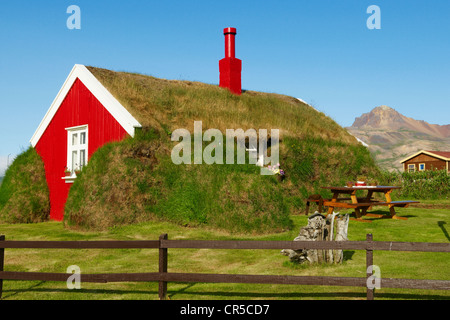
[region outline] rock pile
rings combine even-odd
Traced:
[[[298,236],[292,241],[346,241],[347,239],[349,216],[348,214],[339,216],[335,219],[337,214],[335,213],[326,217],[318,212],[316,212],[309,217],[307,226],[301,228]],[[342,250],[319,250],[311,249],[301,250],[283,249],[281,253],[289,257],[290,261],[298,263],[303,263],[307,262],[312,263],[341,263],[343,260],[343,254]]]

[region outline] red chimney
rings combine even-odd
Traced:
[[[232,93],[240,95],[242,91],[241,88],[241,81],[242,61],[236,58],[235,57],[235,42],[236,28],[224,28],[225,42],[225,57],[219,61],[220,81],[219,86],[224,88],[228,88]]]

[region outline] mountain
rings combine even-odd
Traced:
[[[422,149],[429,150],[438,150],[445,151],[450,150],[450,125],[444,125],[430,124],[422,120],[416,120],[403,115],[391,107],[385,106],[379,106],[369,112],[357,117],[351,127],[347,127],[347,130],[358,139],[367,144],[369,149],[374,156],[378,164],[383,168],[391,171],[396,169],[401,170],[403,166],[398,162],[408,156]]]

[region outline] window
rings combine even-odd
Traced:
[[[425,164],[424,163],[420,163],[419,166],[419,171],[424,171],[425,169]]]
[[[73,173],[74,172],[83,168],[87,164],[88,146],[88,126],[86,125],[66,129],[68,133],[68,146],[67,165],[67,169]]]
[[[408,167],[408,172],[415,172],[415,164],[409,164]]]

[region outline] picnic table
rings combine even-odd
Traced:
[[[399,201],[392,201],[391,196],[392,190],[399,189],[402,187],[394,186],[368,186],[334,187],[321,187],[330,190],[333,194],[332,199],[323,199],[323,206],[328,207],[328,211],[327,214],[332,214],[335,207],[336,208],[346,208],[355,209],[356,220],[369,222],[371,220],[363,220],[362,217],[364,216],[382,218],[388,218],[406,220],[408,218],[396,216],[395,207],[407,207],[413,203],[418,203],[420,202],[411,200]],[[374,206],[388,206],[390,215],[389,216],[366,213]],[[373,200],[373,193],[384,193],[385,201]],[[367,192],[365,196],[361,197],[356,197],[356,192],[360,190]],[[348,196],[346,197],[339,197],[343,194]]]

